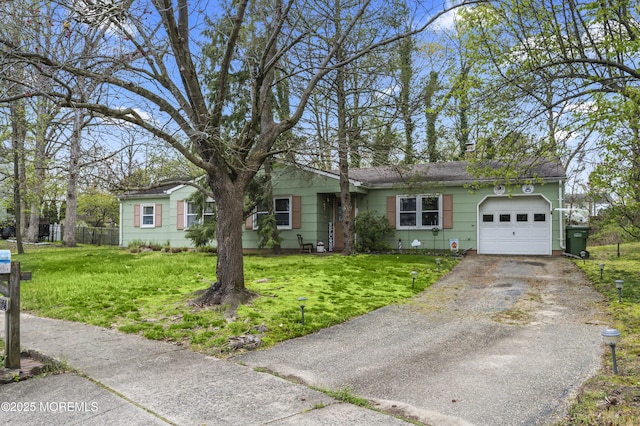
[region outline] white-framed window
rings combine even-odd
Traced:
[[[185,202],[184,206],[185,210],[185,230],[195,223],[206,223],[214,218],[214,201],[207,201],[204,206],[204,210],[201,215],[201,219],[199,220],[197,219],[198,215],[198,207],[196,203],[189,202]]]
[[[140,227],[146,227],[148,228],[155,227],[155,204],[140,204]]]
[[[396,229],[426,229],[441,228],[442,220],[442,204],[441,195],[425,194],[426,195],[404,196],[397,196],[396,203],[397,201],[396,212],[397,212],[396,225]]]
[[[274,210],[276,218],[276,223],[279,229],[291,229],[291,197],[284,198],[274,198]]]
[[[215,220],[215,205],[213,201],[207,201],[205,204],[202,219],[203,217],[203,223],[206,223],[210,221]]]
[[[274,197],[274,212],[278,229],[292,229],[292,197]],[[259,226],[259,221],[262,216],[265,216],[269,213],[264,205],[254,213],[253,222],[253,229],[257,230]]]

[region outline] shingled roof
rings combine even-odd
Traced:
[[[178,178],[174,179],[171,179],[146,188],[139,188],[135,190],[124,192],[117,197],[120,199],[144,198],[151,196],[158,198],[169,197],[171,192],[171,191],[184,185],[180,182],[188,181],[188,178]]]
[[[433,163],[411,165],[385,166],[366,168],[357,168],[349,169],[350,180],[357,181],[366,186],[385,186],[403,184],[410,182],[429,182],[445,184],[462,184],[467,183],[499,180],[501,176],[478,178],[469,173],[470,162],[465,161]],[[518,179],[524,180],[529,179],[541,179],[545,180],[556,179],[561,179],[565,177],[565,171],[560,162],[544,161],[520,162],[517,167]],[[475,164],[471,167],[487,167],[498,171],[505,164],[495,161]]]

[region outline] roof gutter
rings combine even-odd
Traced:
[[[139,199],[160,198],[170,198],[170,194],[164,193],[158,193],[154,194],[141,194],[121,195],[116,198],[120,201],[131,200]]]
[[[459,180],[457,181],[427,181],[415,182],[415,186],[422,186],[427,185],[437,187],[454,187],[464,185],[470,185],[491,186],[496,180]],[[396,188],[400,186],[406,187],[406,182],[388,183],[372,183],[362,182],[362,187],[369,189],[379,189]],[[538,180],[544,183],[554,182],[558,178],[562,182],[563,177],[549,177],[540,179]]]

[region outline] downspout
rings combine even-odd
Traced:
[[[120,200],[119,211],[120,220],[119,221],[119,246],[122,247],[123,245],[123,204],[122,200]]]
[[[564,251],[566,247],[564,236],[565,235],[564,228],[563,208],[564,204],[563,187],[563,181],[564,180],[560,179],[558,185],[559,185],[558,190],[558,202],[559,210],[558,208],[559,216],[559,229],[560,233],[559,238],[560,248]]]

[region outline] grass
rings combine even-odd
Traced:
[[[371,402],[366,399],[356,396],[353,391],[352,387],[345,387],[335,391],[313,387],[313,389],[323,392],[329,396],[339,401],[366,408],[371,409],[373,408]]]
[[[442,270],[439,274],[434,257],[410,255],[359,255],[355,257],[302,255],[271,257],[245,256],[246,287],[260,295],[250,303],[238,309],[235,320],[227,321],[221,308],[198,309],[188,304],[196,291],[206,288],[215,278],[215,255],[194,252],[166,253],[157,252],[133,253],[116,248],[86,247],[67,249],[56,247],[28,246],[26,255],[13,255],[13,260],[21,262],[22,271],[32,271],[33,280],[22,284],[22,309],[42,316],[83,322],[143,335],[148,338],[179,342],[199,351],[223,357],[234,351],[230,343],[240,335],[260,335],[264,346],[313,332],[389,304],[401,303],[429,286],[452,268],[457,260],[443,257]],[[584,384],[565,418],[557,425],[640,425],[640,264],[640,243],[622,245],[619,258],[616,246],[588,247],[592,257],[586,261],[576,260],[596,289],[609,300],[610,326],[621,330],[622,338],[617,348],[619,375],[613,375],[610,353],[606,351],[603,358],[604,368]],[[306,297],[305,326],[301,324],[298,297]],[[614,284],[616,278],[625,280],[621,304]],[[413,289],[411,274],[413,270],[419,272]],[[512,312],[507,320],[518,320],[519,312]],[[349,391],[343,389],[341,397],[351,400]],[[599,263],[605,263],[602,280]],[[0,240],[0,248],[11,248]]]
[[[223,308],[198,308],[189,304],[197,291],[207,288],[215,278],[216,257],[212,254],[192,252],[148,252],[132,253],[124,249],[101,247],[85,247],[70,249],[53,246],[28,246],[25,255],[13,254],[12,260],[20,262],[22,271],[32,271],[32,280],[21,284],[21,309],[42,316],[81,322],[116,329],[122,332],[140,334],[150,339],[178,342],[198,351],[217,356],[224,356],[236,350],[239,338],[259,336],[264,348],[277,342],[307,334],[390,304],[401,303],[429,286],[456,263],[456,259],[442,258],[442,273],[438,272],[434,257],[422,255],[361,255],[349,257],[339,255],[245,256],[245,286],[259,295],[249,304],[239,307],[233,320],[226,319]],[[305,324],[301,324],[299,297],[306,297]],[[419,272],[412,289],[412,274],[414,270]]]
[[[558,425],[640,425],[640,304],[640,243],[622,244],[619,257],[617,246],[609,246],[589,247],[590,260],[575,262],[584,271],[596,289],[608,299],[611,323],[608,325],[621,331],[622,337],[616,348],[619,374],[615,376],[612,371],[612,358],[609,351],[605,352],[604,362],[605,366],[598,374],[584,384],[574,403],[569,409],[569,415]],[[624,287],[621,293],[621,302],[619,303],[615,282],[618,278],[624,280]],[[601,263],[605,265],[601,280],[600,267]]]

